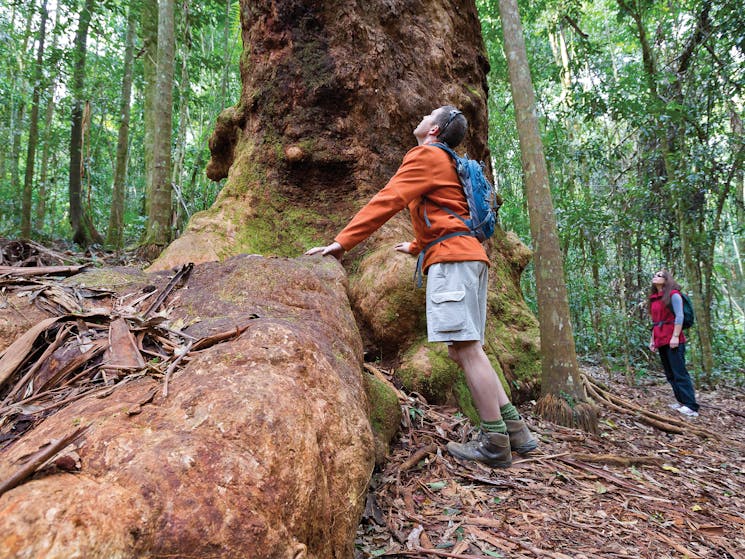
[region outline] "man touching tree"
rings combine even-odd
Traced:
[[[332,255],[337,258],[367,238],[398,212],[408,207],[415,235],[414,241],[398,243],[394,249],[414,256],[424,252],[422,268],[428,276],[426,301],[428,338],[430,342],[446,342],[451,359],[462,368],[481,419],[481,429],[476,439],[466,443],[448,442],[447,450],[458,458],[478,461],[493,467],[510,467],[512,450],[522,454],[535,450],[537,443],[508,397],[483,349],[485,326],[489,260],[482,245],[463,222],[443,208],[468,217],[468,204],[450,155],[433,144],[442,143],[453,149],[462,142],[468,125],[465,116],[453,106],[444,106],[423,117],[414,131],[418,146],[408,152],[397,172],[384,188],[370,200],[328,246],[311,248],[306,254]]]

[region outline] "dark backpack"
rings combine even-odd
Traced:
[[[684,315],[682,327],[684,329],[688,329],[695,324],[695,316],[693,308],[692,303],[689,296],[681,292],[678,292],[681,296],[683,304],[683,315]]]
[[[461,157],[447,145],[442,143],[432,144],[447,152],[455,162],[457,175],[462,187],[469,209],[469,218],[464,218],[448,208],[436,203],[425,196],[423,199],[425,203],[431,203],[453,216],[458,218],[468,227],[469,231],[459,231],[447,234],[431,242],[420,252],[415,273],[418,287],[422,287],[422,276],[421,269],[425,252],[434,245],[447,239],[457,236],[470,235],[475,237],[482,242],[493,236],[496,227],[497,213],[499,208],[497,195],[493,186],[487,179],[484,173],[484,163],[472,160],[465,156]],[[425,205],[424,215],[425,223],[429,226]]]

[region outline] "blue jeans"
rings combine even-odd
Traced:
[[[695,397],[695,393],[692,381],[685,364],[685,344],[681,344],[676,348],[672,348],[668,345],[659,347],[658,349],[667,380],[671,384],[676,400],[683,405],[694,411],[698,411],[699,407]]]

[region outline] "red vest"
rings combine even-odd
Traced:
[[[673,333],[675,316],[671,308],[662,301],[663,294],[659,292],[650,296],[650,313],[653,324],[653,339],[656,347],[669,345]],[[686,339],[682,331],[679,337],[679,343],[685,343]],[[680,294],[679,290],[671,290],[671,296],[676,293]]]

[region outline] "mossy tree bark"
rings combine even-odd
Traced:
[[[241,61],[242,91],[238,105],[222,111],[210,142],[212,157],[206,172],[212,180],[228,179],[212,209],[193,216],[184,235],[167,248],[151,269],[167,269],[188,261],[218,260],[242,252],[296,257],[312,246],[327,242],[394,173],[407,150],[415,145],[412,131],[423,115],[448,102],[463,109],[470,127],[462,149],[472,157],[489,161],[487,143],[487,61],[474,0],[416,0],[405,2],[358,0],[337,3],[318,0],[241,0],[241,15],[244,50]],[[393,250],[395,243],[413,238],[408,216],[401,212],[344,260],[350,275],[350,297],[370,351],[385,360],[403,357],[409,369],[423,372],[422,384],[457,372],[438,358],[443,350],[425,345],[423,293],[412,282],[414,259]],[[488,343],[493,362],[511,389],[534,391],[538,372],[536,320],[524,304],[519,288],[519,277],[531,254],[514,236],[500,231],[489,248],[493,262]],[[448,397],[441,392],[429,395],[434,399]]]
[[[516,0],[500,0],[499,7],[504,39],[504,48],[508,66],[521,152],[521,157],[529,209],[531,233],[535,249],[536,289],[539,314],[542,369],[542,396],[537,409],[546,418],[564,425],[581,426],[593,432],[598,428],[595,408],[587,403],[579,373],[570,318],[567,293],[563,272],[563,260],[560,248],[542,141],[539,133],[534,92],[518,8]]]

